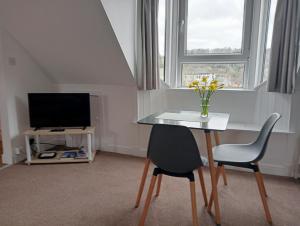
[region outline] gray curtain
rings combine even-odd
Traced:
[[[295,81],[298,67],[299,37],[299,26],[300,22],[299,11],[299,0],[278,0],[275,17],[272,42],[271,46],[270,65],[269,74],[268,91],[272,92],[287,93],[293,93],[295,89]]]
[[[137,31],[136,38],[137,36],[136,45],[136,78],[137,86],[139,90],[150,90],[157,89],[159,85],[159,62],[158,39],[158,6],[159,0],[137,0],[137,25],[136,27]]]

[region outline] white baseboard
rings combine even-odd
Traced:
[[[294,173],[294,177],[295,179],[299,179],[300,177],[300,167],[298,163],[297,166],[295,168]]]
[[[148,150],[137,147],[133,147],[118,145],[102,144],[100,148],[99,148],[101,151],[108,152],[116,153],[134,156],[139,157],[146,157],[147,153],[147,151]],[[260,166],[262,173],[271,175],[284,176],[293,177],[292,168],[294,167],[290,166],[278,165],[266,163],[260,163]],[[18,155],[15,162],[19,162],[24,160],[27,157],[24,155]],[[244,170],[240,168],[232,167],[227,166],[226,168],[228,168],[236,170],[240,170],[244,171]]]
[[[136,148],[126,146],[116,145],[101,145],[100,151],[101,150],[102,151],[116,153],[123,154],[140,157],[146,157],[147,150],[136,147]],[[274,165],[276,164],[261,163],[260,166],[262,173],[265,174],[280,176],[284,176],[293,177],[292,172],[292,166]],[[226,166],[226,168],[243,171],[250,171],[248,170],[244,170],[240,168],[234,167]]]
[[[260,164],[260,168],[262,172],[262,173],[271,175],[284,176],[293,177],[294,175],[293,176],[292,166],[278,165],[270,164],[266,163],[262,163]]]
[[[0,171],[7,168],[12,166],[14,164],[9,164],[5,165],[1,167],[0,166]]]
[[[119,145],[116,145],[102,144],[100,150],[102,151],[116,153],[129,155],[139,157],[146,157],[147,153],[147,151],[146,149],[142,149],[137,147],[131,147]]]

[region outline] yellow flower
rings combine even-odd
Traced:
[[[202,82],[205,83],[208,81],[208,76],[203,76],[202,78]]]
[[[195,80],[191,83],[195,86],[198,86],[199,85],[199,81],[197,80]]]
[[[216,91],[218,87],[215,83],[211,83],[209,87],[209,90],[212,91]]]
[[[214,77],[213,80],[208,83],[209,76],[203,76],[199,82],[199,80],[195,80],[189,83],[188,86],[190,88],[194,88],[194,91],[197,92],[198,92],[204,95],[207,91],[215,92],[216,90],[221,89],[224,87],[224,84],[219,84],[218,79],[217,81]]]
[[[193,80],[195,81],[190,82],[188,86],[190,88],[197,88],[200,84],[198,80]]]
[[[212,80],[210,84],[213,84],[218,85],[218,81],[214,79],[215,80]]]

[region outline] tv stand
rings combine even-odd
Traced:
[[[26,151],[27,159],[26,163],[29,165],[34,164],[40,164],[59,163],[92,162],[95,156],[94,140],[94,136],[95,128],[93,127],[86,127],[85,130],[81,129],[82,128],[65,129],[62,131],[53,131],[49,129],[41,129],[37,130],[33,129],[30,129],[24,132],[26,145]],[[30,139],[31,137],[35,137],[35,139],[37,147],[37,153],[41,153],[39,144],[39,140],[40,136],[62,136],[69,135],[86,135],[87,143],[87,158],[83,159],[77,159],[59,158],[60,154],[56,155],[58,156],[57,158],[49,159],[40,159],[35,156],[31,154]],[[59,150],[55,150],[58,152],[59,154]],[[91,150],[94,149],[94,151]]]
[[[38,127],[37,127],[33,129],[35,130],[33,131],[36,131],[42,128]]]
[[[54,128],[56,129],[52,129],[49,131],[54,132],[63,132],[66,130],[63,128]]]

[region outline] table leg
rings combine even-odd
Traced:
[[[26,152],[27,158],[27,164],[30,165],[31,161],[31,149],[29,139],[29,135],[25,135]]]
[[[225,168],[223,164],[221,167],[221,172],[223,177],[224,185],[227,185],[227,177],[225,172]],[[219,135],[217,131],[214,131],[214,133],[215,141],[216,145],[220,145],[221,144]]]
[[[218,196],[217,187],[216,174],[216,170],[215,170],[213,157],[212,148],[211,135],[209,130],[205,130],[205,134],[207,147],[207,151],[209,166],[211,176],[212,192],[214,200],[215,216],[215,221],[217,225],[220,225],[221,220],[220,219],[220,212]]]

